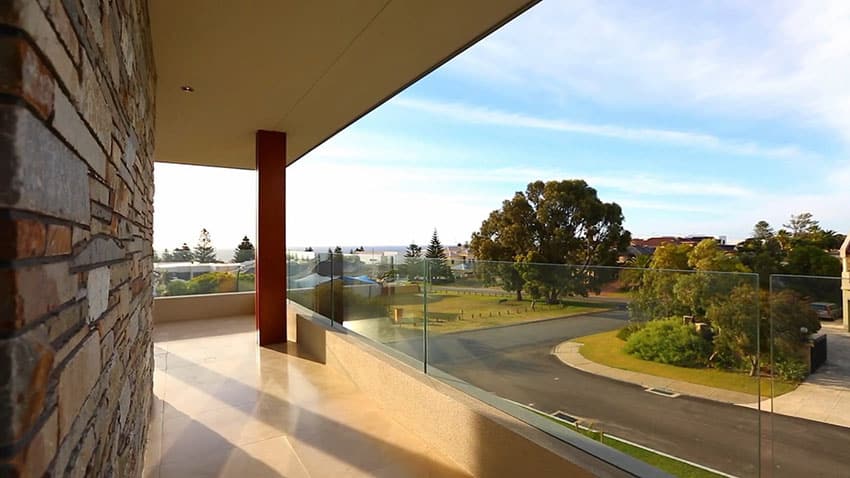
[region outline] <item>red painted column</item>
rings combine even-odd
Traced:
[[[257,219],[257,246],[255,280],[255,315],[260,345],[286,342],[286,264],[285,225],[285,181],[286,159],[286,135],[282,132],[259,130],[256,134],[256,162],[258,182]]]

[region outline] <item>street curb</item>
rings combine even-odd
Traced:
[[[724,390],[662,377],[658,377],[647,374],[618,369],[593,362],[581,355],[578,351],[583,344],[571,340],[567,340],[553,347],[550,353],[567,366],[587,373],[624,383],[637,385],[646,389],[659,388],[658,385],[652,385],[653,381],[663,380],[669,383],[663,387],[683,396],[693,397],[701,399],[755,409],[762,400],[757,397],[751,397],[748,402],[741,400],[749,395],[739,392],[732,392]],[[705,394],[694,392],[693,387],[699,387],[714,390],[721,394],[740,395],[736,400],[723,399]],[[570,360],[567,355],[579,354],[581,360],[611,372],[607,374],[599,373]],[[625,374],[634,375],[636,379],[629,379],[621,375]]]
[[[544,412],[524,404],[510,400],[505,399],[519,406],[523,407],[532,411],[532,412],[545,414],[552,419],[557,421],[565,425],[585,430],[598,432],[610,439],[650,452],[663,457],[689,465],[720,476],[726,478],[736,478],[736,477],[713,468],[684,459],[632,441],[617,436],[612,434],[603,432],[581,424],[580,421],[576,423],[571,423],[554,415],[555,412],[551,413]],[[561,409],[557,412],[565,413]]]

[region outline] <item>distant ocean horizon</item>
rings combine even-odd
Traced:
[[[359,245],[339,245],[343,252],[344,253],[348,253],[361,247],[362,247],[366,253],[397,252],[404,253],[408,246],[406,245],[380,245],[372,246],[357,244]],[[336,245],[321,245],[319,246],[288,246],[286,249],[296,251],[303,251],[308,247],[312,247],[314,252],[327,252],[328,249],[332,250],[338,246]]]

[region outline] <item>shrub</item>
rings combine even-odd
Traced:
[[[809,373],[809,368],[805,361],[795,357],[791,357],[787,358],[777,358],[774,365],[774,369],[777,376],[785,380],[796,381],[803,381]]]
[[[691,326],[681,323],[680,319],[672,318],[650,321],[639,330],[631,334],[627,341],[625,348],[626,352],[645,360],[649,360],[672,365],[691,367],[697,367],[705,364],[711,351],[711,344],[706,340]]]
[[[179,279],[173,279],[167,283],[166,288],[166,296],[172,296],[187,295],[192,293],[188,285],[187,281]]]
[[[620,340],[627,341],[631,335],[638,331],[642,329],[646,322],[642,321],[638,321],[630,320],[628,325],[618,331],[617,336]]]
[[[748,371],[751,366],[748,360],[743,359],[728,347],[724,345],[723,337],[715,336],[713,340],[714,351],[710,359],[711,365],[716,368],[731,371]]]
[[[189,286],[194,294],[204,294],[224,292],[231,292],[235,291],[235,277],[233,274],[221,272],[210,272],[196,276],[189,281]]]

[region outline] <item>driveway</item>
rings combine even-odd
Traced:
[[[824,323],[821,331],[827,335],[827,361],[816,373],[812,374],[795,390],[773,399],[772,407],[775,413],[797,417],[850,427],[850,333],[844,331],[840,322]],[[769,399],[762,402],[762,409],[770,410],[771,404]]]

